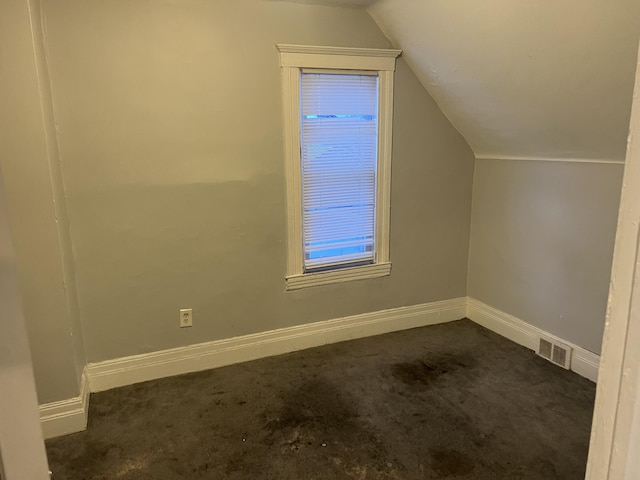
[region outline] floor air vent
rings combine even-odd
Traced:
[[[538,355],[566,369],[570,369],[571,351],[571,347],[568,346],[548,338],[540,337],[537,352]]]

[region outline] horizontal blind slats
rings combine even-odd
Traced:
[[[301,121],[300,132],[301,144],[304,263],[306,268],[311,268],[375,260],[375,201],[377,154],[377,118],[378,78],[371,75],[303,73],[301,77]]]

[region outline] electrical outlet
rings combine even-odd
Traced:
[[[187,327],[191,327],[192,325],[192,309],[190,308],[186,308],[184,309],[180,309],[180,313],[179,324],[181,328]]]

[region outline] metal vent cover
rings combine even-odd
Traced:
[[[539,337],[538,347],[536,353],[540,356],[559,366],[566,369],[570,369],[571,352],[572,348],[553,339],[544,337]]]
[[[553,344],[550,342],[540,337],[539,342],[539,346],[538,351],[537,353],[541,356],[551,361],[552,355]]]

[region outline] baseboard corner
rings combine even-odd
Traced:
[[[571,370],[580,375],[592,381],[597,383],[600,360],[600,356],[581,347],[532,325],[514,316],[497,309],[471,297],[467,297],[467,318],[478,324],[527,348],[535,350],[540,336],[544,336],[556,339],[562,343],[572,348],[571,365]]]
[[[40,405],[39,409],[43,436],[46,439],[57,437],[86,430],[88,419],[88,412],[90,393],[87,368],[85,367],[81,376],[80,389],[78,396],[63,400]]]

